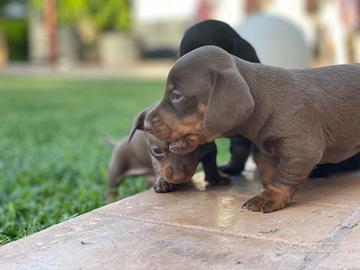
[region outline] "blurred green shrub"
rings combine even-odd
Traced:
[[[98,29],[109,30],[123,30],[121,31],[129,30],[131,22],[131,17],[130,0],[106,0],[104,1],[90,0],[91,4],[90,5],[91,10],[91,14],[93,14],[94,22]]]
[[[95,0],[64,0],[59,3],[58,9],[59,21],[65,23],[73,23],[82,19],[87,19],[91,20],[98,31],[107,31],[111,30],[124,31],[129,30],[131,22],[130,9],[130,0],[105,0],[101,1]]]
[[[0,18],[0,32],[3,32],[6,38],[8,46],[9,54],[10,61],[24,61],[28,59],[28,27],[26,19],[19,19],[13,20],[15,19]]]
[[[90,20],[94,25],[98,31],[107,31],[111,30],[118,31],[124,31],[129,30],[131,23],[131,15],[130,0],[101,0],[103,1],[95,0],[62,0],[58,2],[58,10],[57,10],[59,22],[61,24],[76,24],[82,20]],[[31,0],[31,3],[36,6],[43,6],[45,1],[46,0]]]
[[[0,3],[0,10],[6,6],[12,1],[10,0],[1,0]]]

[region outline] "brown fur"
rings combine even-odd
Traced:
[[[274,165],[275,170],[270,183],[263,193],[245,203],[246,208],[257,211],[270,212],[283,208],[290,200],[299,185],[305,181],[313,168],[318,164],[339,162],[354,155],[360,151],[360,65],[341,65],[314,69],[290,70],[247,62],[236,57],[215,46],[204,46],[189,53],[179,59],[169,73],[164,99],[151,110],[146,117],[145,125],[154,136],[162,140],[168,141],[173,145],[181,145],[181,152],[186,153],[195,146],[188,147],[186,137],[190,135],[199,139],[198,143],[211,142],[216,137],[241,135],[252,141],[263,155]],[[202,118],[197,117],[198,121],[193,123],[193,128],[182,129],[183,111],[190,99],[193,105],[195,98],[203,107],[205,112]],[[172,99],[174,89],[182,95],[180,101]],[[158,124],[169,130],[163,135],[157,127]],[[165,110],[172,117],[165,120],[162,114]],[[158,119],[156,123],[151,122],[154,118]],[[203,129],[195,129],[199,125]]]
[[[107,142],[113,147],[113,151],[109,169],[107,181],[108,190],[107,201],[114,201],[118,194],[117,190],[119,185],[120,185],[126,176],[145,176],[149,182],[153,185],[155,184],[155,173],[152,164],[151,156],[148,151],[143,151],[148,147],[145,136],[140,130],[138,133],[134,134],[132,142],[128,143],[128,139],[124,139],[118,142],[115,142],[108,138],[106,138]]]
[[[117,195],[117,189],[123,180],[125,176],[145,176],[154,187],[155,191],[161,193],[173,191],[177,185],[189,181],[195,173],[199,162],[202,162],[205,173],[205,180],[212,185],[229,184],[229,179],[220,175],[217,169],[216,159],[217,151],[215,143],[210,143],[202,145],[191,152],[184,155],[173,154],[168,148],[168,144],[155,138],[150,134],[140,130],[144,120],[140,114],[135,121],[131,136],[117,143],[107,138],[108,143],[112,145],[114,149],[108,175],[108,201],[113,201]],[[153,155],[154,149],[162,153],[161,157]]]
[[[276,164],[274,164],[274,161],[268,158],[264,155],[260,153],[256,148],[253,152],[254,160],[258,170],[260,172],[260,176],[262,183],[265,189],[269,184],[270,184],[275,174],[275,168]]]
[[[146,131],[145,134],[146,140],[149,147],[147,149],[150,153],[153,161],[153,165],[156,170],[157,174],[167,182],[173,184],[179,184],[188,181],[194,174],[199,163],[202,162],[205,173],[205,180],[214,185],[229,183],[229,179],[220,175],[217,168],[216,159],[217,151],[216,144],[213,142],[201,145],[197,145],[193,151],[179,155],[172,153],[169,149],[169,144],[166,142],[158,139]],[[151,108],[149,108],[137,116],[134,122],[129,138],[129,142],[131,142],[133,136],[137,130],[144,130],[145,118]],[[161,157],[156,155],[155,151],[161,151],[162,155]]]

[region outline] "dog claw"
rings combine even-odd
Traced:
[[[276,196],[276,194],[264,191],[261,195],[252,198],[243,204],[242,208],[245,208],[252,211],[260,211],[263,213],[268,213],[285,208],[286,202],[281,196]]]
[[[243,204],[242,208],[245,208],[252,211],[260,211],[262,202],[261,197],[262,196],[255,196],[255,197],[249,200]]]
[[[166,180],[160,179],[155,183],[154,187],[154,191],[157,193],[165,193],[170,192],[174,190],[174,185],[165,181]]]

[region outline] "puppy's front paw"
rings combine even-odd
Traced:
[[[229,165],[224,165],[219,167],[219,170],[223,173],[227,174],[228,175],[240,175],[244,168],[243,166],[235,166],[231,164],[227,164]]]
[[[154,191],[157,193],[163,193],[170,192],[174,190],[174,185],[165,181],[163,178],[158,178],[154,186]]]
[[[206,180],[208,181],[210,185],[214,186],[221,185],[226,185],[230,184],[231,181],[230,178],[224,176],[220,176],[219,174],[219,176],[208,179]]]
[[[256,196],[246,202],[245,203],[242,207],[252,211],[260,211],[264,213],[268,213],[285,208],[286,205],[289,201],[289,197],[286,195],[279,193],[275,192],[272,190],[267,188],[260,196]]]

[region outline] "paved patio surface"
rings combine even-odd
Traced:
[[[248,211],[240,208],[245,201],[262,190],[258,182],[251,177],[235,179],[230,186],[207,188],[200,179],[172,193],[156,194],[151,190],[95,210],[4,246],[0,247],[0,269],[162,269],[360,269],[360,173],[335,176],[327,179],[313,179],[298,192],[292,204],[284,210],[268,214]]]

